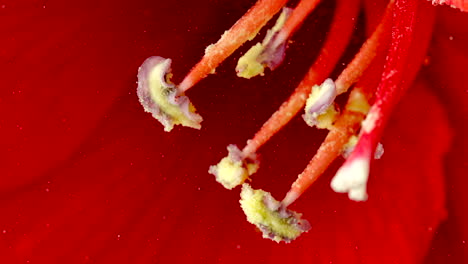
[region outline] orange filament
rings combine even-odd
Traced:
[[[321,0],[301,0],[299,4],[294,9],[282,28],[278,34],[278,42],[283,42],[287,39],[296,31],[298,27],[304,20],[314,9],[318,4]]]
[[[309,163],[305,170],[300,174],[285,197],[282,202],[283,206],[287,206],[294,202],[309,186],[315,182],[318,178],[327,168],[340,154],[343,147],[348,141],[349,138],[356,133],[365,117],[363,114],[349,111],[353,101],[360,92],[369,100],[374,96],[373,90],[378,84],[385,63],[389,63],[388,58],[384,52],[389,46],[385,44],[389,37],[388,35],[381,39],[385,42],[379,48],[378,56],[371,62],[371,66],[366,70],[363,78],[353,90],[349,97],[348,103],[344,112],[338,119],[315,155]],[[408,55],[407,61],[412,65],[407,65],[403,71],[402,78],[406,81],[400,84],[401,89],[406,89],[409,85],[411,80],[417,72],[417,67],[422,61],[427,47],[418,43],[426,43],[430,36],[430,27],[425,26],[432,23],[433,13],[424,4],[419,6],[420,9],[426,9],[418,14],[425,14],[419,19],[426,21],[424,29],[420,28],[416,28],[414,37],[415,41],[411,44],[410,51],[406,51]],[[385,17],[388,13],[388,6],[385,15]],[[405,65],[400,63],[399,65]]]
[[[290,205],[296,199],[316,180],[341,153],[344,145],[348,142],[349,138],[357,132],[361,123],[365,116],[361,113],[346,110],[337,120],[318,150],[316,155],[311,160],[304,171],[300,174],[283,201],[283,205],[286,206]]]
[[[391,17],[394,4],[394,0],[391,0],[388,4],[386,8],[385,12],[381,21],[373,33],[370,38],[368,38],[361,48],[358,54],[354,58],[351,63],[348,64],[344,71],[340,74],[335,83],[337,90],[337,94],[341,94],[346,92],[352,84],[354,84],[362,75],[365,70],[370,64],[373,60],[376,55],[383,52],[384,48],[384,43],[383,39],[388,31],[390,28],[392,20]]]
[[[189,89],[202,79],[206,77],[209,73],[214,72],[215,68],[245,42],[255,37],[259,30],[285,5],[288,0],[259,0],[253,7],[232,26],[229,30],[224,33],[218,41],[206,50],[205,54],[199,62],[193,67],[189,73],[183,80],[178,87],[179,91],[182,93]]]
[[[434,15],[432,10],[425,10],[429,5],[425,2],[417,2],[413,0],[390,0],[382,15],[383,6],[379,6],[378,16],[382,17],[378,26],[373,15],[367,17],[367,27],[375,30],[362,46],[359,52],[335,81],[336,92],[333,96],[344,93],[356,83],[351,92],[344,110],[333,123],[327,136],[305,169],[293,184],[278,208],[285,209],[303,194],[341,153],[351,137],[359,132],[358,141],[350,157],[346,160],[345,165],[362,165],[345,171],[338,176],[362,174],[367,176],[371,158],[392,110],[415,76],[426,52]],[[332,23],[325,42],[316,60],[292,94],[264,124],[244,148],[241,154],[237,146],[234,159],[230,149],[227,162],[214,166],[217,172],[213,173],[218,177],[219,167],[223,169],[227,179],[232,175],[249,170],[248,158],[254,160],[256,151],[284,126],[303,108],[314,85],[320,84],[330,75],[346,48],[353,32],[361,0],[337,0]],[[245,42],[255,37],[259,30],[286,4],[287,0],[260,0],[215,43],[207,48],[203,57],[192,69],[177,88],[179,93],[185,92],[210,73],[214,72],[215,68]],[[317,5],[320,0],[301,0],[280,31],[276,41],[285,41],[290,36]],[[336,192],[347,192],[351,188],[345,179],[338,185],[330,184]],[[367,196],[365,188],[358,198],[349,191],[350,198],[354,200],[365,200]],[[359,188],[367,183],[367,177],[361,177]],[[369,9],[377,8],[371,4],[371,0],[365,0]],[[313,100],[322,94],[311,96]],[[265,200],[259,202],[267,207]],[[374,101],[370,108],[369,101]],[[365,158],[365,163],[358,163]],[[333,180],[342,178],[336,176]]]
[[[246,157],[254,153],[297,114],[304,106],[307,98],[311,90],[313,85],[321,83],[331,72],[345,49],[347,45],[354,27],[354,22],[356,18],[359,4],[359,0],[338,0],[342,3],[337,6],[334,16],[332,25],[326,41],[315,63],[313,64],[304,78],[287,101],[283,103],[277,111],[265,122],[261,128],[255,135],[253,139],[247,141],[247,144],[242,151]]]
[[[391,21],[391,11],[393,7],[393,0],[387,6],[386,11],[380,23],[371,36],[365,43],[353,60],[340,75],[336,82],[338,90],[341,83],[341,89],[347,89],[362,76],[355,88],[351,92],[344,111],[335,122],[332,128],[312,159],[304,170],[292,185],[282,202],[283,206],[288,206],[292,203],[323,174],[330,164],[341,154],[344,147],[351,137],[359,131],[360,125],[365,117],[365,113],[353,111],[353,105],[358,104],[363,96],[365,100],[370,101],[373,95],[373,91],[380,79],[379,77],[382,71],[385,58],[385,51],[388,47],[387,43],[390,36],[383,31],[390,27]],[[353,73],[350,69],[355,69],[359,73]],[[363,66],[358,64],[361,62],[366,64]],[[372,55],[368,55],[371,49]]]

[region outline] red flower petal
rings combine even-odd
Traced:
[[[2,168],[0,194],[0,263],[7,263],[195,263],[279,262],[358,263],[412,263],[423,258],[434,229],[444,215],[443,180],[441,160],[447,148],[448,135],[444,111],[423,80],[409,93],[394,116],[384,137],[385,154],[382,160],[376,162],[369,187],[370,199],[365,203],[355,203],[329,189],[330,174],[322,178],[295,206],[314,224],[311,231],[290,245],[276,244],[261,238],[245,220],[238,203],[238,193],[222,190],[207,172],[208,166],[224,154],[224,146],[249,137],[287,95],[301,76],[280,75],[253,82],[259,89],[251,90],[252,82],[234,79],[234,74],[218,74],[202,82],[199,91],[193,91],[193,99],[207,120],[201,132],[179,129],[169,135],[140,108],[135,93],[136,70],[144,58],[155,53],[175,58],[175,73],[188,70],[206,45],[217,38],[252,3],[240,2],[231,3],[185,2],[182,10],[179,3],[83,3],[51,2],[47,5],[13,10],[8,5],[1,11],[0,22],[10,27],[1,37],[1,70],[5,73],[0,94],[0,113],[4,113],[0,119]],[[278,195],[285,191],[294,177],[307,162],[317,145],[312,139],[304,143],[303,138],[320,139],[321,133],[312,131],[297,119],[262,150],[264,164],[256,182]],[[283,69],[285,73],[297,71],[297,66]],[[294,61],[303,63],[310,59],[303,56]],[[421,136],[419,129],[432,133]]]
[[[466,65],[468,65],[468,38],[468,14],[448,8],[440,8],[438,13],[439,21],[435,27],[433,43],[429,56],[429,64],[427,68],[427,75],[432,84],[432,88],[443,102],[449,114],[450,125],[455,132],[453,143],[445,162],[446,186],[449,218],[442,226],[437,235],[430,253],[427,259],[429,263],[461,263],[468,258],[468,229],[466,224],[468,220],[467,209],[468,200],[465,189],[468,184],[468,169],[466,161],[466,149],[468,149],[466,118],[468,114],[468,110],[466,106],[468,102],[468,77],[466,73]]]

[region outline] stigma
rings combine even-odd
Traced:
[[[309,223],[299,214],[288,209],[328,168],[332,162],[343,157],[345,162],[330,181],[331,188],[338,193],[346,193],[350,200],[362,202],[372,198],[368,195],[367,184],[373,160],[382,156],[384,147],[379,143],[386,124],[393,110],[415,76],[418,70],[407,70],[409,62],[420,61],[416,68],[420,66],[425,53],[424,44],[430,40],[430,27],[420,26],[431,22],[434,16],[429,2],[409,0],[388,0],[383,8],[370,4],[361,4],[372,0],[336,0],[336,5],[328,34],[316,60],[290,96],[263,124],[257,133],[247,140],[243,149],[229,144],[227,156],[209,168],[208,173],[213,174],[216,181],[229,190],[242,186],[240,204],[249,221],[262,231],[264,237],[279,242],[290,242],[310,229]],[[296,6],[287,6],[287,0],[260,0],[214,43],[207,47],[203,56],[177,86],[170,82],[170,59],[153,57],[144,62],[138,73],[138,95],[145,110],[149,112],[169,131],[176,125],[200,129],[202,119],[184,92],[195,86],[202,79],[215,72],[215,68],[246,42],[255,38],[269,20],[277,16],[276,23],[268,30],[264,39],[256,44],[240,58],[235,69],[238,76],[246,79],[257,78],[273,71],[283,62],[295,33],[313,10],[320,7],[319,0],[300,0]],[[270,193],[252,188],[246,181],[253,181],[260,164],[257,158],[260,148],[300,112],[306,124],[313,129],[327,129],[328,134],[309,163],[293,183],[281,202],[277,201]],[[331,78],[332,73],[349,44],[361,9],[365,13],[367,38],[352,60],[336,78]],[[336,98],[345,98],[338,103]]]

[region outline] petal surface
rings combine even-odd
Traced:
[[[215,1],[133,2],[113,1],[68,3],[61,1],[49,1],[45,4],[32,1],[27,4],[20,2],[4,5],[0,21],[3,25],[1,54],[2,86],[0,93],[1,162],[0,189],[0,263],[208,263],[289,263],[293,261],[323,263],[412,263],[420,261],[425,255],[435,229],[445,215],[443,160],[450,138],[444,107],[428,88],[427,82],[421,77],[399,106],[384,136],[385,156],[374,164],[369,190],[370,200],[365,203],[355,203],[329,189],[332,171],[320,180],[292,209],[304,212],[313,229],[290,245],[276,244],[262,238],[245,219],[238,202],[238,191],[227,192],[207,173],[208,167],[224,154],[227,143],[240,143],[254,133],[263,121],[280,105],[300,79],[313,55],[305,55],[298,47],[312,44],[320,34],[320,28],[314,26],[314,20],[326,17],[327,11],[317,12],[297,35],[297,47],[291,49],[290,57],[280,74],[249,82],[237,79],[233,71],[236,60],[226,62],[215,75],[201,82],[200,89],[192,92],[193,100],[206,120],[201,131],[177,129],[171,134],[163,132],[161,126],[142,110],[135,93],[137,68],[145,58],[152,55],[173,57],[175,78],[189,69],[207,45],[214,42],[254,1],[225,2]],[[298,117],[262,150],[262,168],[255,183],[280,197],[311,157],[324,135],[309,128]]]
[[[466,65],[468,65],[468,38],[468,14],[446,7],[438,9],[438,22],[435,28],[432,44],[429,54],[429,64],[425,70],[427,77],[431,82],[431,87],[443,103],[447,110],[451,129],[454,131],[454,138],[450,148],[450,151],[445,160],[445,166],[448,218],[437,233],[429,255],[427,259],[427,263],[456,263],[465,261],[468,257],[468,229],[467,225],[468,221],[467,211],[468,207],[468,197],[465,193],[465,188],[468,184],[468,165],[466,160],[468,143],[465,138],[468,133],[467,126],[468,106],[468,77],[466,73]]]

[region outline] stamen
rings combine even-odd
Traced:
[[[337,8],[334,15],[331,29],[316,61],[310,68],[308,72],[304,78],[287,101],[285,101],[275,113],[265,122],[261,128],[255,135],[253,139],[247,141],[247,144],[242,151],[247,155],[254,153],[296,115],[306,103],[307,96],[311,92],[312,86],[321,82],[330,74],[341,55],[347,45],[351,35],[358,9],[359,0],[338,0]]]
[[[241,207],[246,215],[248,221],[256,226],[263,233],[263,237],[279,242],[283,241],[287,243],[295,239],[300,235],[310,229],[309,221],[301,219],[301,214],[295,212],[287,209],[271,196],[271,194],[262,190],[254,190],[247,184],[243,184],[241,194],[241,199],[240,201]]]
[[[169,76],[171,60],[158,57],[152,57],[146,60],[140,68],[138,76],[138,95],[141,103],[146,111],[152,113],[154,117],[164,126],[164,130],[168,132],[172,130],[173,126],[178,124],[189,127],[200,129],[201,125],[202,117],[195,113],[195,109],[188,98],[183,93],[208,74],[213,72],[218,65],[246,41],[254,38],[258,32],[271,18],[276,13],[284,6],[287,0],[259,0],[251,9],[228,30],[223,34],[218,42],[210,46],[205,50],[205,54],[201,60],[192,69],[179,86],[166,83],[165,79]],[[154,79],[151,74],[149,73],[155,73]]]
[[[249,176],[253,174],[258,170],[259,164],[257,160],[255,155],[247,157],[239,150],[237,146],[233,145],[230,145],[227,147],[228,151],[228,156],[224,158],[216,165],[210,166],[209,173],[215,175],[217,181],[222,184],[225,188],[230,190],[239,185],[243,183]]]
[[[318,0],[302,0],[292,12],[290,8],[284,8],[274,27],[268,31],[262,43],[258,43],[254,46],[243,56],[239,60],[236,69],[238,76],[249,79],[255,76],[264,74],[264,68],[267,67],[274,71],[284,60],[287,41],[292,35],[304,20],[314,9],[320,1]]]
[[[319,128],[331,128],[332,123],[334,122],[338,113],[333,106],[333,104],[337,94],[335,83],[330,79],[326,79],[320,86],[316,85],[312,88],[312,92],[306,102],[305,113],[303,116],[304,121],[311,127],[317,126]],[[319,120],[319,116],[331,116],[325,120],[327,121]]]
[[[350,94],[344,111],[338,118],[332,126],[328,127],[330,131],[322,144],[303,172],[298,177],[292,185],[282,202],[286,206],[292,204],[309,187],[322,175],[331,163],[341,154],[345,151],[350,140],[360,128],[360,125],[370,108],[368,103],[373,94],[373,89],[379,83],[378,75],[381,74],[385,56],[384,51],[387,47],[387,38],[389,34],[380,33],[376,34],[377,28],[370,38],[373,42],[378,41],[377,55],[373,56],[369,66],[365,67],[360,67],[357,62],[362,61],[363,54],[368,53],[370,44],[365,48],[361,48],[359,54],[355,56],[353,62],[342,72],[339,76],[349,76],[349,69],[353,68],[357,68],[365,73],[353,74],[351,78],[337,78],[342,80],[347,79],[346,85],[342,85],[342,91],[347,88],[356,81],[358,82]],[[389,28],[381,25],[388,24],[387,20],[391,20],[390,11],[393,4],[389,3],[386,10],[387,10],[378,27]],[[366,43],[370,42],[367,39]]]
[[[362,128],[357,145],[351,155],[346,161],[337,173],[332,181],[331,188],[338,192],[349,192],[349,198],[356,200],[361,200],[367,197],[365,193],[365,186],[368,178],[370,159],[373,154],[379,140],[385,124],[393,108],[404,91],[405,86],[401,85],[405,64],[409,56],[409,51],[413,37],[413,31],[414,17],[417,10],[417,5],[411,0],[396,0],[396,6],[393,10],[394,23],[392,29],[392,41],[381,81],[377,89],[376,100],[365,120],[362,125]]]
[[[353,135],[346,144],[343,148],[342,155],[345,159],[349,158],[355,147],[358,141],[358,137]],[[379,143],[378,142],[376,149],[374,153],[374,159],[379,159],[383,156],[384,152],[383,144]]]
[[[372,34],[370,38],[367,39],[357,54],[352,61],[345,69],[340,75],[337,79],[335,83],[337,88],[337,93],[340,94],[345,93],[351,85],[358,81],[364,72],[368,67],[375,57],[378,52],[383,52],[383,48],[386,47],[385,43],[382,39],[386,37],[384,32],[387,32],[391,25],[391,17],[392,11],[394,4],[394,0],[390,0],[387,6],[384,14],[381,21],[375,30]]]
[[[207,48],[203,57],[192,69],[189,73],[183,80],[179,86],[179,89],[182,93],[186,91],[210,73],[214,72],[215,68],[245,42],[254,38],[262,27],[286,4],[287,0],[259,0],[255,5],[226,32],[221,37],[217,43],[211,45]]]
[[[340,154],[344,146],[352,135],[358,131],[360,122],[364,119],[364,114],[357,112],[350,111],[346,109],[336,122],[320,147],[303,172],[298,177],[296,181],[292,185],[282,202],[286,206],[288,206],[294,202],[311,184],[315,182],[318,178]]]
[[[272,70],[278,66],[284,59],[286,46],[286,42],[280,42],[276,41],[278,38],[278,33],[284,25],[285,21],[290,15],[293,9],[285,7],[276,22],[273,28],[269,29],[262,43],[258,43],[249,49],[239,60],[236,67],[237,76],[248,79],[259,75],[263,76],[265,67],[268,67]]]
[[[381,21],[369,39],[368,38],[352,61],[340,75],[335,83],[330,78],[320,85],[316,85],[309,96],[305,110],[304,120],[309,126],[324,129],[330,129],[337,118],[338,113],[336,109],[333,105],[333,101],[337,95],[347,92],[350,86],[359,80],[379,52],[383,52],[386,46],[384,41],[387,35],[383,33],[391,26],[391,11],[395,0],[391,0],[386,7],[386,11]],[[316,109],[318,105],[320,108]]]
[[[289,99],[281,105],[281,107],[272,115],[255,135],[253,139],[247,141],[247,144],[242,151],[242,157],[248,157],[255,156],[256,151],[296,115],[305,104],[306,100],[306,94],[310,93],[313,85],[323,80],[325,76],[329,75],[347,45],[353,29],[355,19],[358,9],[359,1],[358,0],[347,1],[347,5],[339,4],[333,18],[331,30],[316,62],[311,67],[306,75]],[[210,169],[210,173],[217,175],[214,169]],[[225,158],[217,165],[219,167]],[[249,168],[243,167],[243,170],[245,171]],[[329,50],[334,50],[337,52],[329,52]],[[338,0],[344,2],[347,0]]]
[[[138,82],[137,95],[146,112],[149,112],[163,125],[166,132],[171,131],[174,125],[178,124],[189,127],[200,129],[201,125],[202,117],[195,113],[195,109],[188,98],[178,92],[174,84],[170,83],[170,70],[171,60],[158,57],[149,57],[142,65],[139,69],[138,76]]]
[[[249,221],[262,231],[264,237],[278,242],[282,241],[289,242],[310,229],[309,222],[301,219],[301,215],[287,209],[328,167],[341,154],[349,156],[330,183],[332,189],[338,192],[346,192],[351,200],[362,201],[367,200],[367,182],[372,158],[378,159],[384,153],[379,141],[390,114],[401,96],[409,86],[417,71],[430,38],[430,26],[433,10],[426,10],[424,4],[418,4],[413,0],[390,0],[379,24],[352,61],[334,82],[330,79],[324,79],[331,73],[350,40],[359,7],[360,0],[338,0],[330,30],[318,57],[294,92],[266,122],[242,150],[233,145],[228,145],[228,156],[208,170],[225,188],[231,189],[243,183],[240,204]],[[178,87],[170,82],[170,59],[151,57],[144,62],[138,73],[138,95],[142,106],[164,125],[165,131],[169,131],[177,124],[199,129],[202,120],[184,93],[204,77],[213,72],[218,65],[246,41],[253,39],[258,32],[285,4],[288,0],[260,0],[214,44],[207,48],[203,57],[191,70]],[[292,185],[282,202],[278,202],[268,192],[252,189],[245,181],[258,170],[259,164],[256,158],[256,151],[296,115],[306,103],[304,118],[308,124],[331,130],[314,157]],[[273,70],[283,61],[287,40],[320,0],[302,0],[291,13],[286,7],[273,29],[269,30],[265,39],[245,55],[257,63],[254,68],[240,61],[237,69],[240,76],[249,78],[257,74],[262,74],[265,65]],[[339,114],[334,107],[335,96],[346,92],[355,84],[343,112]],[[424,27],[415,29],[416,13],[420,22]],[[453,0],[460,9],[465,8],[461,3]],[[375,102],[369,106],[375,94]],[[391,36],[390,46],[386,45]]]

